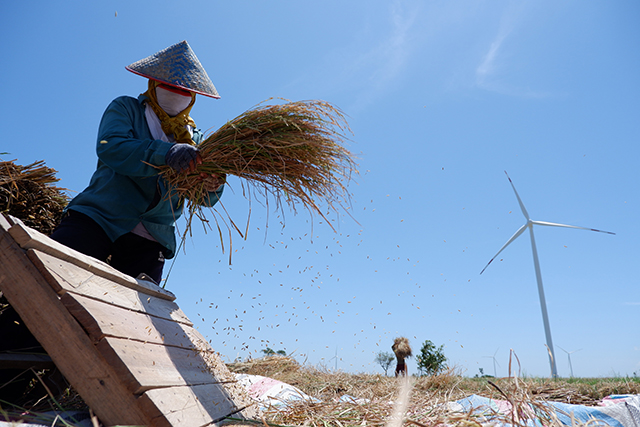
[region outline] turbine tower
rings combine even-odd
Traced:
[[[552,377],[557,378],[557,374],[556,361],[549,322],[542,280],[537,250],[533,229],[533,225],[561,227],[579,229],[611,234],[615,233],[590,228],[540,221],[532,221],[511,180],[506,171],[505,172],[515,194],[522,212],[526,220],[525,224],[519,228],[494,256],[483,269],[480,274],[482,274],[495,258],[510,244],[517,238],[528,228],[529,230],[533,256],[534,265],[542,314],[547,347],[549,351],[549,360]]]

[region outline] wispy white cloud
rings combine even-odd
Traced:
[[[384,86],[389,80],[393,80],[403,68],[406,63],[407,58],[411,49],[410,40],[410,31],[415,24],[416,11],[406,11],[404,7],[399,2],[395,2],[391,9],[391,14],[392,30],[387,39],[371,52],[372,62],[378,63],[379,67],[375,69],[371,79],[379,86]]]
[[[416,20],[417,10],[408,8],[405,2],[395,1],[390,8],[390,30],[387,36],[378,44],[373,46],[366,52],[362,53],[358,60],[356,60],[358,71],[353,75],[359,75],[364,78],[362,90],[358,97],[356,108],[366,105],[372,102],[379,96],[383,95],[403,71],[406,66],[409,55],[412,50],[411,33]]]
[[[326,66],[316,70],[312,78],[316,86],[315,90],[330,92],[352,93],[353,105],[348,107],[350,111],[361,109],[375,101],[391,90],[395,82],[406,68],[410,55],[413,50],[413,32],[420,7],[413,1],[396,0],[388,7],[388,12],[383,15],[387,17],[387,22],[373,24],[367,23],[355,33],[354,38],[347,44],[336,49],[322,61]],[[297,86],[304,82],[297,82]],[[316,87],[320,83],[322,87]]]
[[[507,29],[502,26],[495,40],[492,42],[488,51],[485,55],[481,64],[476,69],[477,86],[483,87],[487,85],[487,81],[491,79],[496,74],[499,67],[497,63],[501,47],[503,43],[512,29]]]
[[[509,73],[509,55],[506,51],[513,34],[522,23],[523,17],[526,13],[527,3],[524,2],[519,4],[511,3],[507,5],[502,14],[496,35],[490,44],[480,63],[475,70],[475,84],[478,88],[507,95],[529,98],[545,98],[553,95],[549,92],[537,90],[512,84]]]

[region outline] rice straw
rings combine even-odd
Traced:
[[[205,190],[201,174],[233,175],[241,178],[242,194],[250,201],[257,198],[268,210],[270,197],[274,198],[276,209],[282,210],[285,204],[295,212],[300,205],[309,211],[310,215],[318,214],[335,230],[325,216],[328,211],[348,210],[350,195],[346,187],[353,174],[357,172],[354,157],[343,145],[347,140],[345,133],[351,132],[344,115],[339,109],[327,102],[319,100],[310,100],[271,105],[260,104],[228,122],[219,129],[206,137],[198,147],[203,161],[192,173],[178,173],[167,166],[161,168],[161,173],[168,181],[173,191],[187,199],[187,229],[191,228],[191,221],[194,216],[207,223],[202,206],[211,194]],[[243,234],[220,203],[217,207],[221,207],[227,216],[223,220],[229,228]],[[215,220],[221,237],[220,224]]]

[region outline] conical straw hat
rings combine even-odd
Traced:
[[[193,51],[186,41],[182,41],[141,60],[140,60],[124,68],[134,73],[144,77],[207,96],[215,98],[220,98],[215,87]]]

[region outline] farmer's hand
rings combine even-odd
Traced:
[[[203,163],[198,150],[195,146],[184,143],[175,143],[168,151],[165,157],[166,164],[176,171],[181,172],[187,171],[192,172],[195,170],[197,165]]]
[[[214,192],[218,190],[226,181],[226,174],[212,174],[200,173],[200,180],[203,182],[205,190],[209,192]]]

